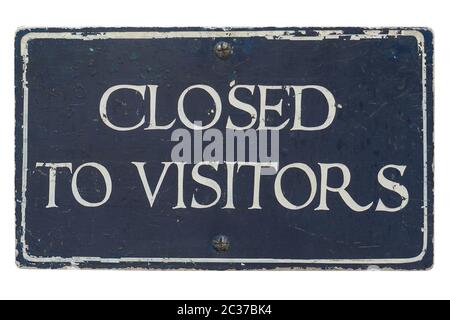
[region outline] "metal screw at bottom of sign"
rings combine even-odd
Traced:
[[[223,60],[225,60],[229,58],[233,52],[233,50],[231,44],[227,42],[220,42],[216,44],[214,48],[214,51],[217,57]]]
[[[220,235],[214,238],[212,243],[214,248],[217,252],[227,252],[230,248],[230,243],[229,239],[226,236]]]

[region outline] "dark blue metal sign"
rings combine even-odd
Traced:
[[[16,37],[16,166],[17,264],[23,267],[49,268],[78,267],[82,268],[235,269],[311,268],[327,269],[344,268],[429,269],[433,263],[433,53],[431,32],[423,29],[374,30],[346,28],[329,30],[297,29],[145,29],[21,30]]]

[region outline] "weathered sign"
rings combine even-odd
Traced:
[[[401,29],[379,30],[351,28],[337,29],[139,29],[39,29],[19,31],[16,38],[16,142],[17,264],[22,267],[50,268],[261,269],[287,268],[352,269],[382,268],[391,269],[429,269],[433,262],[433,49],[431,32],[425,29]]]

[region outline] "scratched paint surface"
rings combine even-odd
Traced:
[[[308,41],[295,41],[295,37],[317,36],[318,32],[289,30],[290,38],[256,36],[233,36],[216,29],[220,36],[208,36],[208,30],[147,30],[143,29],[95,30],[81,30],[91,38],[32,38],[27,43],[27,57],[21,50],[21,40],[32,33],[26,30],[18,33],[16,45],[16,143],[17,261],[23,267],[56,268],[72,266],[94,268],[206,268],[210,269],[337,268],[365,269],[371,266],[394,269],[428,269],[433,262],[433,205],[432,40],[430,31],[417,31],[425,40],[421,45],[415,36],[389,36],[353,39],[366,32],[360,29],[343,29],[344,36],[334,36]],[[153,185],[161,172],[161,162],[170,161],[171,150],[176,143],[171,141],[171,130],[148,131],[141,129],[120,133],[106,127],[99,115],[99,102],[104,92],[112,86],[125,83],[139,85],[158,84],[158,121],[165,125],[177,118],[177,98],[186,87],[200,83],[213,87],[223,99],[222,116],[214,127],[223,131],[229,116],[243,124],[248,122],[246,115],[226,103],[232,82],[241,84],[270,85],[315,84],[331,89],[339,106],[333,124],[325,130],[314,132],[280,131],[280,166],[299,162],[308,164],[320,180],[320,163],[345,163],[351,170],[351,183],[347,191],[361,204],[382,200],[393,208],[399,204],[398,194],[383,189],[377,182],[377,173],[386,164],[406,164],[408,169],[402,177],[394,171],[388,176],[408,187],[410,200],[406,208],[396,213],[381,213],[372,208],[362,213],[353,212],[337,194],[328,196],[329,212],[316,212],[319,196],[306,208],[294,212],[279,205],[273,194],[273,176],[262,176],[261,181],[261,210],[250,210],[253,194],[253,176],[250,170],[235,176],[234,198],[236,210],[223,210],[226,196],[213,208],[173,210],[177,200],[177,171],[168,171],[154,207],[150,207],[136,169],[130,162],[144,162],[155,170],[147,174]],[[108,168],[113,182],[113,192],[107,204],[96,208],[83,207],[73,199],[70,173],[62,171],[57,174],[57,208],[46,208],[48,198],[49,170],[35,167],[40,162],[71,162],[75,168],[85,163],[98,162]],[[110,106],[112,117],[124,126],[131,125],[149,112],[135,96],[123,93],[115,96]],[[80,194],[93,202],[101,200],[105,190],[103,179],[97,172],[88,170],[79,176]],[[306,201],[310,188],[301,174],[287,177],[283,182],[286,197]],[[198,185],[189,176],[193,165],[187,165],[183,192],[188,205],[194,192],[202,202],[212,201],[211,190]],[[131,32],[188,32],[190,36],[161,38],[128,39],[124,33]],[[188,117],[202,119],[210,117],[201,106],[209,103],[203,96],[192,96]],[[232,43],[234,54],[227,60],[218,59],[213,52],[214,45],[221,40]],[[320,123],[326,115],[326,108],[317,108],[308,112],[304,120],[310,125]],[[226,252],[215,251],[211,243],[216,235],[227,235],[231,245]],[[294,116],[293,108],[283,107],[283,117],[273,113],[265,122],[277,125]],[[204,172],[226,188],[226,170]],[[305,103],[321,106],[323,97],[313,94],[304,96]],[[329,173],[329,186],[339,186],[343,178],[339,174]],[[293,105],[293,98],[281,93],[268,98],[274,106],[282,97]],[[109,30],[124,35],[122,39],[96,35]],[[242,97],[251,105],[259,106],[259,95]],[[27,103],[26,132],[24,128],[24,103]],[[419,260],[396,263],[421,255]],[[172,129],[183,128],[178,119]],[[76,31],[51,30],[56,33]],[[23,164],[25,148],[28,156]]]

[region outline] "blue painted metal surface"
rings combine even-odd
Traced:
[[[54,268],[73,266],[84,268],[231,269],[319,268],[365,269],[374,266],[392,269],[429,269],[433,263],[433,73],[432,33],[426,29],[370,30],[353,28],[326,30],[300,29],[192,29],[87,29],[83,30],[41,29],[19,31],[16,38],[16,166],[17,264],[23,267]],[[174,130],[184,128],[194,136],[179,112],[180,97],[188,87],[200,84],[212,88],[219,97],[222,109],[213,128],[224,134],[230,118],[237,127],[252,123],[252,114],[234,106],[229,98],[231,88],[240,85],[252,86],[235,92],[237,99],[252,106],[257,114],[253,127],[287,124],[279,133],[279,171],[292,164],[302,164],[311,170],[286,169],[277,195],[276,175],[262,175],[259,184],[259,208],[255,208],[255,167],[233,167],[233,206],[228,205],[227,183],[230,179],[226,164],[204,165],[198,173],[216,182],[221,191],[216,195],[213,182],[202,183],[193,177],[194,164],[186,164],[180,188],[180,167],[172,163],[163,176],[164,162],[172,162],[171,153],[177,142],[171,141]],[[205,90],[196,88],[188,92],[184,101],[186,118],[210,123],[216,115],[217,105]],[[294,130],[298,117],[296,99],[302,103],[301,124],[305,127],[319,126],[335,111],[331,124],[320,130]],[[170,129],[151,130],[152,85],[158,87],[154,93],[157,125],[173,125]],[[227,59],[219,58],[213,49],[220,40],[232,45],[232,53]],[[295,96],[293,86],[319,86],[331,94],[336,104],[328,106],[325,92],[313,88],[305,89],[302,96]],[[107,115],[101,109],[102,97],[107,99],[107,90],[119,85],[134,85],[135,89],[123,88],[112,93],[106,104]],[[150,201],[137,163],[142,163],[150,190],[156,195],[154,202]],[[352,178],[345,192],[333,192],[333,188],[343,187],[344,165]],[[270,109],[262,116],[262,102],[274,106],[281,100],[282,115]],[[195,208],[193,197],[204,206],[217,202],[207,208]],[[51,163],[61,165],[52,177]],[[181,193],[185,207],[174,209],[179,203]],[[304,208],[291,208],[307,202],[309,195],[311,199]],[[159,193],[154,189],[162,175]],[[311,171],[316,184],[306,177]],[[266,89],[267,101],[261,97]]]

